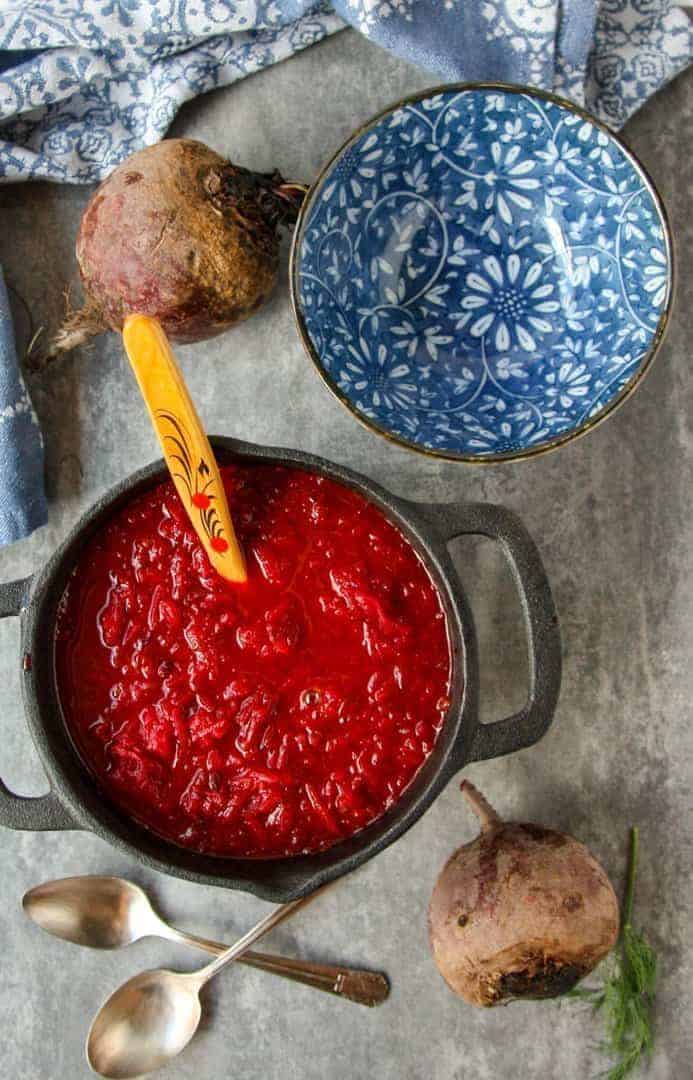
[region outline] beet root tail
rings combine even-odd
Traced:
[[[59,356],[81,346],[109,328],[95,304],[87,302],[83,308],[72,310],[68,301],[66,315],[61,325],[48,343],[47,348],[25,358],[24,367],[30,373],[42,372]]]

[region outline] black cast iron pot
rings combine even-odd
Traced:
[[[451,707],[434,749],[415,779],[383,817],[349,839],[319,854],[273,859],[243,859],[201,855],[165,841],[132,820],[110,803],[79,759],[68,732],[60,708],[54,672],[54,631],[57,609],[70,574],[86,542],[117,509],[168,475],[161,460],[119,483],[86,514],[41,572],[32,578],[0,585],[0,617],[20,615],[23,696],[28,724],[50,782],[50,793],[34,798],[16,796],[0,780],[0,824],[21,830],[90,830],[146,866],[193,881],[244,890],[268,900],[283,902],[306,895],[317,887],[352,870],[400,837],[425,811],[455,773],[467,763],[503,755],[535,743],[550,726],[558,697],[561,672],[561,649],[558,622],[547,578],[535,545],[517,517],[501,507],[481,504],[421,505],[394,497],[361,475],[299,451],[254,446],[227,438],[212,439],[219,461],[258,461],[299,467],[331,477],[361,492],[402,530],[422,558],[441,595],[447,617],[453,660]],[[477,645],[472,616],[445,546],[453,537],[476,533],[500,541],[514,571],[526,622],[530,667],[529,700],[520,714],[485,725],[479,725]]]

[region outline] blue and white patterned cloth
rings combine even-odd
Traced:
[[[13,336],[8,294],[0,269],[0,545],[11,543],[29,534],[46,522],[47,513],[43,481],[43,444],[36,416],[20,375]]]
[[[39,178],[76,183],[97,182],[133,151],[161,139],[182,102],[270,65],[351,24],[384,47],[434,73],[440,81],[479,80],[524,83],[555,90],[585,106],[610,125],[617,128],[651,95],[693,59],[693,33],[687,13],[670,0],[334,0],[331,5],[315,0],[0,0],[0,182]],[[42,522],[45,512],[40,476],[41,444],[18,370],[3,288],[0,294],[0,530],[0,544],[18,538]]]
[[[617,128],[653,93],[693,59],[693,31],[687,13],[669,0],[333,0],[332,6],[313,0],[0,0],[0,179],[44,178],[78,183],[100,180],[128,154],[162,137],[182,102],[279,61],[351,23],[379,44],[433,72],[438,79],[516,82],[555,90],[585,106],[610,125]]]

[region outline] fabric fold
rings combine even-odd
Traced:
[[[280,61],[350,24],[387,49],[431,72],[432,80],[509,82],[533,85],[569,96],[615,128],[693,59],[693,24],[685,11],[666,0],[407,0],[334,0],[333,6],[313,0],[136,0],[85,0],[79,4],[58,0],[7,0],[0,8],[0,181],[45,178],[78,183],[99,181],[130,153],[163,137],[182,102]]]
[[[8,292],[0,271],[0,545],[9,544],[28,535],[47,521],[47,509],[44,488],[44,464],[43,443],[37,419],[20,372],[15,346]]]

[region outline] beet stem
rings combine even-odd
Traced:
[[[634,899],[634,894],[639,848],[639,831],[637,827],[633,826],[630,832],[630,847],[626,887],[623,908],[623,929],[632,925],[632,915]]]
[[[306,185],[286,181],[278,171],[271,173],[257,173],[229,162],[222,169],[212,168],[202,179],[203,188],[214,205],[223,212],[232,212],[252,237],[255,233],[259,238],[266,229],[273,231],[279,226],[289,227],[294,225],[308,189]]]
[[[481,832],[484,833],[498,827],[502,824],[502,820],[493,808],[473,784],[467,780],[461,782],[460,790],[475,813],[481,825]]]

